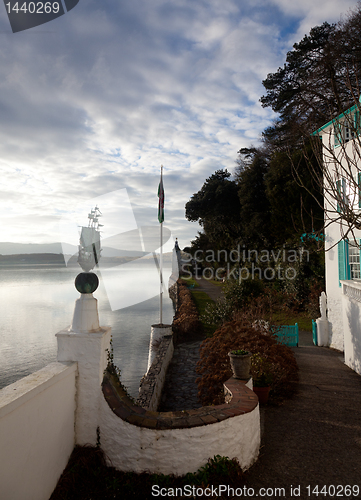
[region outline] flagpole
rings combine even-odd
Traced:
[[[163,324],[162,319],[162,308],[163,288],[163,252],[162,248],[163,236],[163,223],[161,223],[160,230],[160,324]]]
[[[163,288],[163,251],[162,247],[163,243],[163,219],[160,225],[160,322],[161,326],[163,324],[162,319],[162,308]],[[163,171],[163,165],[161,165],[161,180],[160,182],[163,190],[163,183],[162,179]],[[164,206],[164,202],[163,200],[163,204]]]
[[[161,175],[158,190],[158,196],[159,200],[158,205],[158,221],[160,224],[160,256],[159,260],[160,282],[160,322],[152,326],[149,350],[147,374],[148,373],[157,354],[161,339],[166,335],[172,335],[172,330],[171,325],[167,325],[163,324],[162,309],[163,287],[163,233],[164,211],[164,198],[163,175],[163,167],[161,164]],[[156,255],[154,252],[154,256],[156,259]]]

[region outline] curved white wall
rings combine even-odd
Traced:
[[[116,416],[111,410],[104,399],[101,410],[102,415],[101,432],[101,447],[109,458],[113,466],[122,471],[148,472],[168,474],[183,475],[189,472],[195,472],[207,463],[208,459],[216,455],[227,456],[231,458],[236,457],[243,469],[249,468],[258,457],[260,441],[259,406],[252,412],[230,418],[224,421],[192,428],[161,430],[150,429],[133,425]]]
[[[58,363],[53,363],[40,370],[0,390],[0,498],[4,500],[48,500],[56,485],[67,463],[74,446],[75,402],[75,381],[77,369],[76,362],[69,365]]]
[[[103,381],[103,395],[100,411],[101,416],[100,427],[100,445],[110,460],[112,465],[121,471],[128,471],[183,475],[189,472],[195,472],[207,463],[208,459],[218,455],[237,458],[243,470],[249,468],[258,457],[260,442],[260,424],[258,398],[252,390],[251,378],[247,385],[242,381],[231,378],[224,385],[228,402],[217,406],[202,407],[198,409],[173,412],[158,412],[148,411],[132,403],[113,375],[106,374]]]

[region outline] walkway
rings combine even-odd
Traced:
[[[167,371],[166,380],[161,402],[158,411],[178,411],[186,409],[195,409],[202,406],[198,398],[198,388],[196,382],[198,375],[196,372],[196,365],[199,358],[199,348],[202,340],[191,342],[186,342],[179,344],[175,347],[174,355]]]
[[[308,499],[317,498],[315,487],[319,486],[319,498],[361,498],[361,377],[346,366],[343,362],[343,355],[331,349],[313,346],[312,333],[300,331],[300,347],[293,348],[300,370],[299,390],[292,399],[286,401],[280,406],[269,405],[261,409],[262,431],[263,436],[259,459],[245,475],[246,487],[255,489],[255,494],[262,488],[285,488],[278,494],[264,498],[282,497],[288,499],[293,498]],[[169,374],[168,387],[168,397],[161,407],[163,411],[188,409],[198,407],[195,366],[198,359],[198,352],[200,341],[183,343],[177,346]],[[220,296],[221,289],[204,280],[200,280],[201,288],[208,293],[207,288]],[[351,490],[342,490],[346,485],[359,486],[359,496],[353,494]],[[291,496],[291,485],[301,489]],[[320,491],[325,484],[329,488],[326,495]]]
[[[341,353],[322,347],[301,347],[293,349],[300,369],[299,392],[292,398],[279,407],[267,407],[264,412],[264,425],[263,444],[259,459],[246,475],[247,485],[257,490],[262,487],[269,488],[285,488],[286,498],[290,498],[290,486],[300,486],[301,499],[317,498],[316,494],[308,495],[307,485],[311,485],[312,490],[315,486],[332,485],[336,486],[336,494],[331,487],[327,495],[320,494],[321,498],[336,498],[337,491],[342,493],[341,487],[338,491],[336,485],[358,485],[361,489],[361,377],[344,365]],[[356,495],[344,492],[340,498],[356,498]]]
[[[302,345],[294,350],[300,370],[299,391],[293,398],[276,407],[269,405],[261,409],[263,440],[259,460],[245,475],[247,488],[254,488],[256,492],[261,488],[285,488],[286,498],[290,499],[290,487],[300,486],[301,495],[296,497],[303,499],[317,498],[317,495],[308,495],[307,485],[311,485],[312,489],[316,486],[358,485],[361,489],[361,377],[346,366],[341,353],[326,348]],[[177,348],[168,389],[175,397],[169,397],[162,406],[161,411],[171,411],[200,407],[197,392],[195,366],[198,358],[197,353],[200,342],[187,342]],[[302,332],[303,342],[310,344],[311,332]],[[336,498],[357,498],[353,495],[343,495]],[[337,496],[327,495],[320,495],[321,498],[332,498]]]
[[[194,409],[202,406],[198,398],[198,388],[196,381],[198,375],[196,372],[196,365],[199,359],[199,348],[202,340],[181,343],[175,346],[174,355],[167,371],[166,379],[161,402],[158,411],[178,411],[186,409]],[[197,281],[199,285],[195,290],[203,291],[209,295],[211,299],[215,301],[221,297],[222,291],[222,287],[213,284],[203,278],[199,278]]]
[[[203,278],[197,278],[196,280],[199,285],[200,286],[194,289],[195,291],[197,290],[204,291],[212,300],[216,301],[222,297],[222,287],[209,282],[210,281]]]

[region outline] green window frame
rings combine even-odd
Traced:
[[[339,285],[341,288],[341,280],[350,280],[350,270],[348,250],[348,240],[341,240],[338,244],[338,263]]]
[[[342,125],[340,122],[336,122],[334,125],[334,146],[337,147],[341,145],[343,137],[342,136]]]
[[[354,126],[355,134],[358,135],[360,134],[361,130],[360,112],[358,109],[357,109],[354,114]]]
[[[336,187],[338,195],[337,204],[337,212],[339,213],[341,212],[341,208],[339,203],[339,199],[343,200],[342,201],[343,206],[346,202],[346,179],[343,178],[336,181]]]

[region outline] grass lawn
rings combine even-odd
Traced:
[[[272,321],[277,325],[293,325],[297,322],[299,330],[312,331],[312,319],[308,317],[306,313],[292,313],[292,311],[287,311],[283,312],[279,311],[272,314]]]
[[[188,287],[193,286],[195,288],[199,287],[199,283],[193,278],[185,277],[181,277],[182,280],[186,283]]]
[[[194,288],[190,290],[193,299],[197,309],[201,322],[202,320],[201,316],[204,314],[206,306],[210,303],[215,303],[206,293],[202,291],[197,289],[199,286],[198,282],[193,278],[181,278],[186,282],[188,286],[194,285]],[[204,330],[204,332],[207,337],[212,335],[217,328],[217,327],[212,325],[208,325],[202,322]]]
[[[211,325],[205,324],[202,320],[202,316],[205,312],[207,304],[212,304],[215,302],[204,292],[199,290],[193,289],[195,290],[191,290],[192,297],[196,306],[201,321],[202,321],[204,332],[207,337],[213,335],[217,328],[215,325]]]
[[[312,319],[305,312],[299,313],[295,313],[291,311],[278,311],[273,313],[272,318],[272,322],[277,325],[293,325],[298,323],[299,330],[312,331]],[[206,305],[209,303],[213,303],[212,299],[204,292],[196,289],[200,286],[194,278],[189,278],[181,277],[186,282],[188,286],[193,286],[191,292],[200,317],[205,311]],[[216,326],[204,325],[205,334],[208,336],[212,335],[216,329]],[[215,280],[208,280],[213,284],[217,286],[223,286],[222,282]]]

